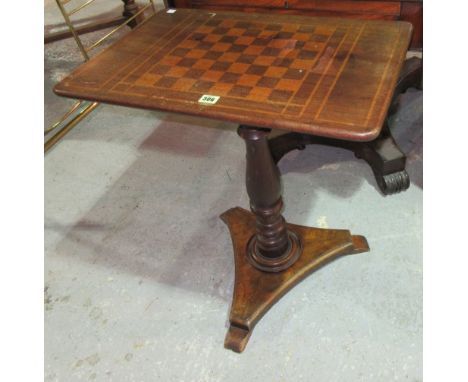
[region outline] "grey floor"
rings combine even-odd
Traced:
[[[235,125],[189,117],[104,105],[100,106],[45,156],[45,381],[319,381],[422,381],[422,92],[410,91],[404,95],[402,107],[392,124],[395,137],[407,155],[412,187],[402,194],[385,197],[379,193],[369,166],[346,151],[318,146],[289,153],[280,164],[284,183],[285,217],[297,224],[350,229],[353,233],[367,236],[371,252],[342,258],[316,272],[285,296],[258,324],[243,355],[223,349],[233,285],[234,271],[230,234],[218,216],[230,206],[249,206],[244,184],[244,148]],[[72,39],[45,46],[45,126],[61,114],[72,101],[55,97],[50,87],[81,61]],[[55,23],[54,3],[46,0],[46,22]],[[87,35],[90,42],[96,34]]]

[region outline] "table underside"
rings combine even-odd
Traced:
[[[275,128],[346,140],[367,141],[376,138],[382,127],[411,36],[411,25],[404,22],[372,21],[326,18],[220,12],[180,9],[171,14],[161,11],[89,62],[81,66],[56,86],[56,93],[63,96],[135,107],[184,113],[262,127]],[[205,95],[220,97],[215,104],[209,105],[198,102]]]

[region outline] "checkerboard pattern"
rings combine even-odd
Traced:
[[[138,87],[151,87],[176,91],[194,93],[198,96],[208,94],[222,97],[239,98],[249,101],[303,105],[310,94],[310,89],[306,84],[311,82],[311,75],[317,60],[327,47],[336,47],[345,34],[345,30],[337,30],[332,27],[317,27],[304,25],[272,24],[221,19],[212,19],[198,27],[159,61],[132,83]]]

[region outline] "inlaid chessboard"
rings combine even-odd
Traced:
[[[112,46],[79,68],[55,87],[57,94],[82,99],[203,116],[257,126],[276,128],[350,140],[369,140],[375,138],[380,131],[411,36],[411,25],[403,22],[367,21],[342,19],[222,12],[211,13],[206,11],[178,9],[175,13],[160,12]]]

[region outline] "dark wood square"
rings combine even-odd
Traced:
[[[191,58],[184,58],[177,64],[180,66],[187,67],[191,67],[195,64],[197,63],[197,59]]]
[[[238,97],[247,97],[252,89],[252,87],[250,86],[234,85],[231,90],[228,94],[229,96]]]
[[[177,80],[177,78],[173,77],[169,77],[165,76],[167,77],[163,77],[156,82],[155,85],[155,86],[167,88],[171,88]]]
[[[292,91],[280,90],[273,90],[268,98],[272,101],[282,102],[286,102],[290,99],[293,94],[293,92]]]
[[[198,80],[192,87],[191,90],[194,91],[203,93],[207,93],[215,84],[215,82],[202,80]]]
[[[219,81],[225,83],[230,83],[235,84],[239,78],[240,76],[240,74],[228,72],[226,72],[220,79]]]
[[[248,74],[263,75],[266,71],[268,68],[267,66],[257,65],[251,65],[248,69],[246,73]]]
[[[262,77],[257,83],[256,85],[260,87],[264,87],[268,88],[273,89],[278,82],[279,80],[278,78],[270,77]]]

